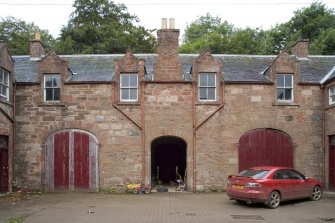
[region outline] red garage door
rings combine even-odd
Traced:
[[[85,190],[93,191],[97,190],[98,169],[97,162],[98,143],[95,137],[89,133],[78,130],[65,130],[54,133],[47,138],[46,149],[46,189],[49,191],[61,191],[68,190],[72,191]]]
[[[293,167],[293,145],[291,137],[285,133],[281,131],[270,129],[257,129],[248,132],[243,135],[240,139],[239,144],[239,171],[243,170],[250,167],[257,166],[271,165],[272,166],[282,166]]]
[[[9,162],[8,157],[9,159],[8,150],[8,136],[6,136],[0,135],[0,193],[4,193],[9,191],[8,183],[9,181]]]
[[[335,135],[333,135],[329,137],[329,190],[334,191],[335,191]]]

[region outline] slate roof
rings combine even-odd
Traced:
[[[277,56],[236,55],[212,55],[223,64],[223,72],[222,77],[227,82],[272,82],[264,75],[270,64]],[[116,55],[70,55],[60,56],[60,58],[69,62],[69,72],[71,77],[67,82],[108,82],[113,80],[114,72],[114,60],[123,58],[124,55],[114,54]],[[304,59],[300,61],[301,65],[301,83],[318,83],[335,67],[335,56],[309,56],[308,59]],[[37,60],[30,60],[30,56],[13,56],[15,63],[14,70],[17,83],[33,83],[38,82],[37,75]],[[200,55],[192,54],[181,54],[179,55],[183,68],[184,76],[184,80],[191,80],[191,76],[192,62]],[[134,54],[137,58],[145,60],[146,73],[146,78],[150,80],[153,75],[153,71],[157,58],[157,54]],[[328,78],[333,78],[335,74],[331,74]]]

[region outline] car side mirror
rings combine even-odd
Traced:
[[[304,180],[308,180],[310,178],[306,176],[305,175]]]

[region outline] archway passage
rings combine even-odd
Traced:
[[[170,182],[180,178],[180,177],[185,181],[186,171],[186,145],[185,141],[177,137],[169,136],[163,136],[165,137],[160,137],[154,140],[151,145],[151,172],[152,176],[156,181],[160,181],[164,184],[169,184]]]
[[[96,191],[98,186],[98,143],[96,138],[90,133],[80,130],[72,129],[74,130],[64,130],[53,133],[47,138],[46,145],[46,151],[45,155],[46,161],[46,169],[45,173],[46,189],[48,191]]]
[[[292,140],[290,136],[284,132],[278,130],[270,129],[256,129],[246,133],[240,138],[239,143],[239,152],[238,156],[239,160],[239,171],[255,166],[280,166],[293,167],[293,145]]]

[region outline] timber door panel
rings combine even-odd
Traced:
[[[9,163],[8,144],[8,136],[2,135],[0,135],[0,193],[5,193],[9,191],[9,184],[8,186],[9,178]]]
[[[334,191],[335,191],[335,135],[329,137],[329,190]]]
[[[63,189],[68,190],[69,188],[69,132],[63,132],[55,134],[54,139],[54,187],[56,190],[59,189]]]
[[[293,144],[291,138],[285,133],[277,130],[267,129],[257,129],[248,132],[243,135],[240,139],[239,144],[239,150],[238,154],[239,160],[239,171],[255,166],[265,166],[269,165],[274,166],[282,166],[293,167]]]
[[[0,191],[1,193],[5,193],[9,191],[8,184],[8,179],[9,181],[8,174],[8,167],[9,169],[8,160],[8,149],[2,148],[0,148],[0,174],[1,172],[0,179]]]
[[[78,132],[75,132],[74,135],[74,185],[75,189],[88,189],[89,187],[89,136],[86,134]]]
[[[45,160],[46,163],[45,168],[45,187],[47,191],[53,191],[66,190],[70,191],[77,190],[85,190],[96,191],[98,188],[98,141],[93,135],[85,131],[73,129],[74,130],[64,130],[51,134],[47,139],[45,145],[46,145]]]

